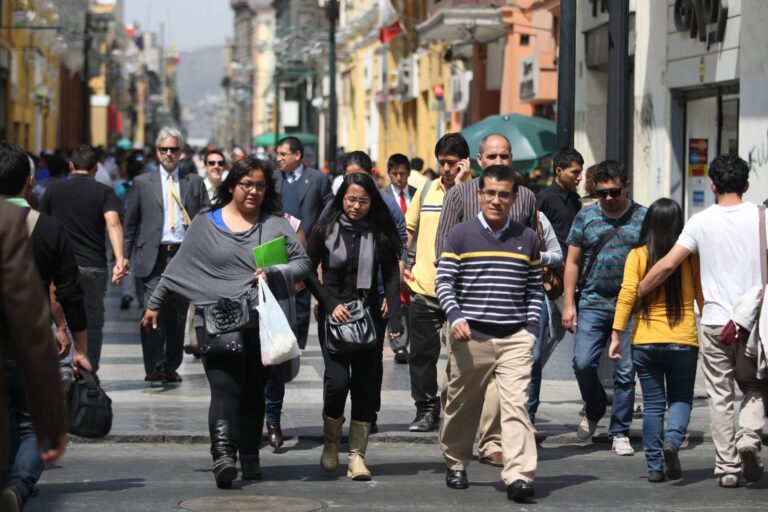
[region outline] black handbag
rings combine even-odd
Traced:
[[[69,393],[69,417],[70,423],[69,432],[74,435],[90,438],[100,438],[106,436],[111,430],[113,416],[111,404],[111,400],[100,386],[98,378],[89,372],[79,369],[77,379],[72,383]]]
[[[201,355],[220,354],[238,354],[244,352],[243,337],[243,330],[248,324],[250,320],[250,311],[247,293],[236,299],[221,298],[216,303],[203,306],[204,326],[196,329]]]
[[[369,307],[364,300],[360,299],[344,304],[351,315],[349,321],[342,323],[337,322],[327,313],[325,325],[327,351],[332,354],[340,354],[351,353],[373,349],[377,342],[374,324]]]

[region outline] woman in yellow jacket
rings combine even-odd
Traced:
[[[649,482],[657,483],[667,479],[680,479],[681,473],[678,450],[686,434],[691,412],[698,353],[698,342],[694,314],[694,300],[701,309],[703,302],[699,278],[698,260],[693,255],[681,265],[657,291],[642,298],[636,306],[637,286],[650,268],[672,248],[682,230],[684,222],[681,208],[674,200],[664,198],[656,201],[650,206],[641,229],[640,245],[630,252],[625,264],[623,281],[616,308],[609,357],[615,361],[621,358],[621,333],[627,328],[633,310],[638,310],[632,341],[632,359],[642,387],[644,410],[642,430]],[[667,432],[663,432],[664,414],[668,408]]]

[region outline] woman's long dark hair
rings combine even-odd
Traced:
[[[231,168],[226,178],[217,189],[217,197],[211,208],[215,210],[224,207],[232,201],[233,195],[229,188],[234,189],[243,177],[248,176],[251,172],[259,170],[263,173],[266,185],[265,195],[261,207],[261,211],[274,215],[279,216],[283,215],[280,195],[277,191],[273,174],[274,170],[272,166],[268,161],[249,156],[238,160]]]
[[[669,252],[676,242],[683,228],[684,222],[682,210],[678,203],[671,199],[661,198],[652,203],[647,212],[642,225],[639,246],[647,248],[647,266],[648,270]],[[663,291],[666,303],[667,319],[670,326],[674,326],[682,320],[683,312],[682,285],[682,266],[678,266],[672,274],[668,277],[663,286]],[[648,320],[650,306],[659,296],[662,292],[661,287],[641,298],[641,308],[643,316]]]
[[[357,185],[365,189],[371,200],[370,210],[365,218],[368,222],[378,245],[376,251],[381,254],[385,251],[392,251],[399,256],[401,249],[401,241],[390,212],[371,176],[364,173],[354,173],[345,177],[328,211],[317,223],[314,229],[317,229],[326,236],[331,232],[331,228],[338,220],[343,212],[343,202],[347,189],[352,185]]]

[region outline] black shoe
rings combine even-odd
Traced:
[[[266,423],[267,431],[267,437],[269,446],[275,448],[279,448],[284,444],[284,440],[280,425],[279,423],[274,424]]]
[[[373,422],[369,430],[369,434],[377,434],[379,433],[379,429],[377,423],[378,422]]]
[[[469,485],[467,477],[467,474],[465,470],[454,470],[448,469],[446,472],[446,484],[448,488],[455,489],[467,489]]]
[[[233,480],[237,478],[238,471],[236,466],[237,456],[237,446],[235,442],[238,436],[235,426],[226,420],[217,420],[209,426],[211,441],[211,453],[213,457],[213,471],[217,487],[224,489],[230,488]]]
[[[664,475],[671,480],[676,480],[681,478],[681,467],[678,455],[678,448],[670,443],[663,446],[664,468]]]
[[[533,486],[529,483],[522,480],[516,480],[507,487],[507,496],[509,500],[512,500],[518,503],[525,503],[530,498],[534,497],[535,493]]]
[[[665,474],[660,471],[650,471],[648,474],[648,481],[651,483],[660,483],[664,481],[665,481]]]
[[[760,459],[757,449],[751,448],[743,448],[739,450],[739,455],[741,463],[742,475],[747,482],[756,482],[760,480],[764,472],[764,467]]]
[[[409,427],[409,431],[414,432],[428,432],[437,430],[439,426],[439,420],[438,416],[432,413],[418,413],[416,417]]]
[[[407,364],[409,360],[409,355],[407,349],[403,348],[395,350],[394,359],[397,364]]]
[[[243,455],[241,452],[240,456],[241,472],[241,476],[243,480],[262,480],[262,472],[259,460],[259,454],[251,455]]]
[[[124,296],[121,298],[120,309],[122,310],[126,310],[130,309],[130,306],[133,300],[133,296]]]

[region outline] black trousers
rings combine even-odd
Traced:
[[[209,409],[209,425],[215,424],[217,420],[227,420],[238,438],[235,440],[241,454],[257,454],[261,441],[264,418],[264,391],[267,369],[262,365],[258,329],[245,329],[244,334],[245,354],[227,355],[207,355],[202,358],[211,393],[211,399]]]
[[[437,365],[441,348],[441,341],[440,332],[446,319],[437,299],[412,292],[409,315],[409,341],[410,345],[409,368],[411,387],[411,394],[418,412],[427,412],[439,416],[440,412],[440,398],[438,394]]]
[[[371,311],[376,331],[377,343],[375,347],[369,350],[348,354],[330,354],[327,349],[325,332],[326,312],[321,308],[318,323],[318,333],[325,366],[324,379],[324,414],[331,418],[338,418],[343,416],[348,393],[351,397],[351,419],[363,422],[375,423],[377,419],[377,412],[380,407],[383,341],[386,322],[381,317],[379,304],[371,304]]]
[[[158,328],[154,330],[140,329],[144,364],[146,374],[156,368],[162,369],[168,372],[175,372],[181,364],[183,357],[183,347],[188,303],[178,295],[169,294],[159,310]],[[154,267],[150,275],[142,279],[145,287],[144,303],[147,304],[165,269],[175,253],[166,250],[161,247]]]

